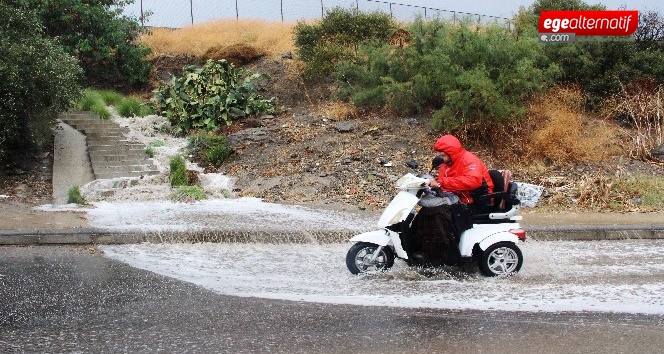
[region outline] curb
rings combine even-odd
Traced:
[[[360,232],[356,230],[307,231],[263,230],[238,230],[210,229],[186,231],[113,231],[90,228],[82,228],[80,229],[66,229],[0,230],[0,246],[19,245],[55,245],[134,244],[147,242],[154,243],[197,243],[201,242],[220,243],[238,243],[305,244],[324,244],[344,242]]]
[[[283,244],[287,243],[306,244],[323,244],[348,242],[349,238],[360,232],[356,230],[307,231],[261,230],[231,230],[215,229],[184,231],[162,231],[158,232],[142,231],[118,231],[89,228],[59,229],[0,230],[0,246],[21,245],[57,245],[134,244],[147,242],[154,243],[196,243],[200,242],[223,243],[264,243]],[[533,227],[527,228],[529,239],[539,241],[582,241],[605,240],[644,239],[664,239],[664,225],[631,225],[627,226],[579,226],[557,227]]]
[[[558,240],[577,241],[610,240],[639,239],[664,239],[664,225],[625,225],[617,226],[614,225],[610,226],[587,226],[545,227],[536,227],[526,228],[529,238],[540,241],[554,241]]]

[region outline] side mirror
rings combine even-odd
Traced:
[[[415,170],[419,168],[419,164],[415,161],[414,160],[410,160],[405,163],[406,166],[410,168]]]

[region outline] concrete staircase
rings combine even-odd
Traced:
[[[107,179],[125,177],[137,177],[158,174],[159,170],[155,167],[146,152],[146,146],[139,142],[129,140],[124,134],[122,128],[110,120],[105,120],[90,112],[67,112],[60,115],[58,119],[85,134],[89,158],[91,163],[94,179]]]

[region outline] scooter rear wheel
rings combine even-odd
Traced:
[[[504,276],[516,273],[521,269],[523,262],[523,255],[519,248],[512,242],[500,242],[491,246],[484,251],[479,262],[479,267],[482,273],[487,276]]]
[[[346,264],[349,270],[353,274],[360,274],[384,271],[392,267],[394,263],[394,255],[390,248],[384,247],[377,256],[375,260],[371,263],[371,259],[379,245],[365,242],[360,242],[353,245],[349,250],[346,257]]]

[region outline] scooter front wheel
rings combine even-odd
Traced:
[[[480,260],[479,267],[483,274],[487,276],[502,276],[517,273],[520,269],[523,263],[523,257],[519,248],[513,242],[499,242],[486,249],[483,253]]]
[[[349,270],[353,274],[359,274],[382,271],[386,270],[392,267],[394,263],[394,255],[390,248],[382,247],[377,256],[373,257],[379,246],[378,245],[366,242],[359,242],[350,247],[346,257],[346,264]]]

